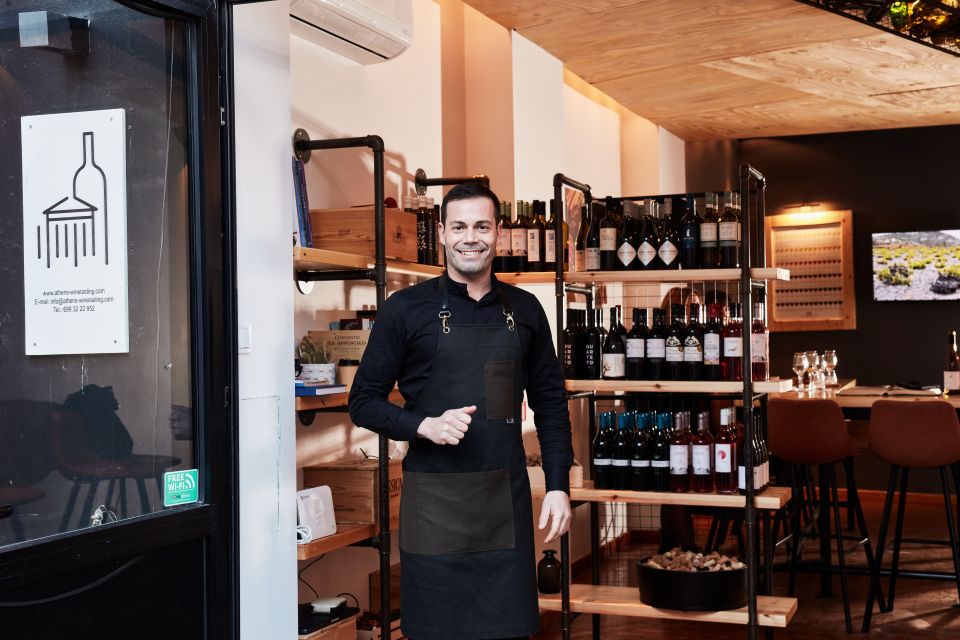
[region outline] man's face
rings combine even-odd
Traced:
[[[495,253],[499,229],[495,211],[491,201],[486,198],[479,197],[448,202],[446,213],[446,223],[440,225],[440,237],[445,249],[447,269],[465,276],[471,276],[485,273],[490,269]]]

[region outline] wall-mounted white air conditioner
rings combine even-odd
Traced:
[[[291,28],[292,33],[363,64],[368,64],[385,61],[402,53],[411,43],[413,35],[413,21],[412,0],[290,0]]]

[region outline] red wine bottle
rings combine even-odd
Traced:
[[[601,203],[595,202],[591,206],[590,224],[586,238],[585,259],[586,271],[597,271],[601,270],[601,244],[600,221],[605,212]]]
[[[672,214],[673,206],[673,197],[667,197],[664,201],[662,210],[660,239],[657,253],[663,269],[678,269],[680,265],[680,237]]]
[[[686,196],[686,210],[680,221],[680,264],[683,269],[700,269],[700,235],[701,219],[696,210],[695,194],[689,193]]]
[[[665,341],[665,351],[666,371],[665,380],[684,380],[684,343],[686,331],[685,322],[685,310],[683,304],[672,304],[671,309],[672,322],[666,332]]]
[[[715,193],[707,192],[705,199],[705,211],[700,226],[700,268],[716,268],[719,263],[718,234],[718,219]]]
[[[633,313],[633,325],[626,338],[626,379],[631,380],[642,380],[644,375],[645,345],[649,331],[646,318],[646,309],[634,308]]]
[[[610,411],[601,413],[599,417],[599,429],[594,439],[593,446],[594,484],[596,489],[613,489],[613,470],[612,459],[615,436],[613,425],[614,419],[614,412]]]
[[[683,364],[684,368],[683,379],[693,381],[701,380],[703,376],[703,350],[704,328],[700,323],[700,305],[692,302],[689,307],[689,318],[684,335],[683,358]]]
[[[513,271],[518,272],[524,272],[528,271],[527,224],[524,217],[525,213],[524,202],[521,200],[516,200],[516,220],[511,230],[511,248],[513,267]]]
[[[626,349],[624,338],[619,329],[619,306],[612,306],[610,310],[610,328],[604,340],[602,347],[602,379],[621,380],[625,379],[626,367]]]
[[[743,381],[743,375],[743,329],[740,318],[740,304],[736,303],[729,304],[730,318],[723,330],[722,341],[723,356],[721,362],[724,381]]]
[[[723,210],[719,218],[718,228],[719,264],[720,268],[740,268],[740,220],[734,207],[733,192],[724,192]]]
[[[646,339],[645,352],[645,378],[649,380],[664,380],[666,364],[666,310],[655,308],[653,312],[653,326]]]
[[[752,377],[754,381],[764,381],[769,379],[769,335],[765,323],[764,292],[760,289],[756,294],[757,298],[753,304],[753,316],[751,328],[751,363]]]

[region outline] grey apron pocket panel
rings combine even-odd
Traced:
[[[405,552],[431,555],[511,549],[515,547],[513,504],[509,471],[504,469],[485,472],[445,473],[404,472],[404,484],[400,517],[401,547]]]
[[[487,421],[511,420],[515,418],[513,414],[514,388],[514,378],[515,366],[513,360],[507,361],[489,361],[484,364],[484,389]]]

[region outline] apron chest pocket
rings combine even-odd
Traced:
[[[514,361],[489,361],[484,364],[484,390],[487,419],[491,421],[510,420],[514,419]]]
[[[431,555],[511,549],[515,547],[513,508],[509,469],[464,473],[440,473],[404,472],[404,483],[400,513],[400,546],[405,552]]]

